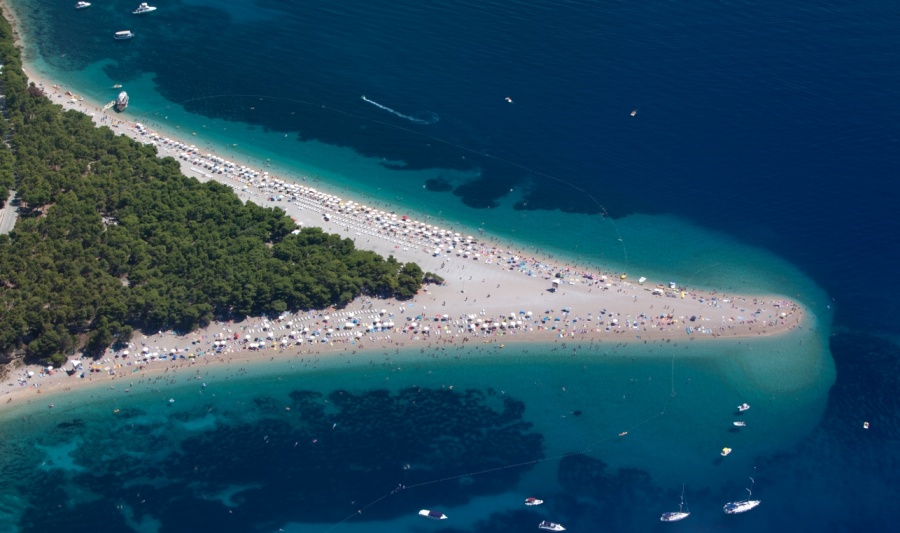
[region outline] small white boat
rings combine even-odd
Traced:
[[[114,36],[114,39],[119,40],[131,39],[135,35],[129,30],[125,30],[121,31],[117,31]]]
[[[637,109],[635,109],[631,111],[630,116],[635,117],[637,113]]]
[[[533,497],[528,497],[530,498],[526,498],[524,502],[526,506],[535,506],[540,505],[544,503],[543,500],[538,499]]]
[[[744,427],[746,426],[746,422],[742,421],[734,421],[733,424],[734,426],[739,427]]]
[[[543,521],[538,525],[539,529],[551,531],[564,531],[566,528],[559,524],[547,521]]]
[[[727,447],[724,447],[721,452],[720,454],[724,457],[728,455],[732,452],[732,449]]]
[[[510,96],[509,98],[508,96],[504,98],[506,99],[505,100],[509,103],[513,103],[513,101]]]
[[[91,6],[91,3],[89,3],[84,1],[80,1],[76,3],[75,8],[76,9],[83,9]]]
[[[750,405],[746,403],[743,403],[737,407],[738,411],[740,412],[744,412],[750,409]]]
[[[114,90],[115,89],[119,89],[122,88],[122,85],[120,84],[117,84],[113,85]]]
[[[156,10],[158,8],[151,6],[144,2],[139,5],[133,13],[134,14],[139,14],[148,13]]]
[[[443,520],[448,518],[446,515],[438,511],[434,511],[423,509],[417,513],[421,516],[437,520]]]
[[[748,493],[748,499],[740,501],[726,503],[723,508],[724,514],[738,514],[746,512],[755,508],[760,505],[761,501],[759,500],[754,500],[750,499],[752,496],[752,487],[755,481],[751,476],[751,487],[746,489]]]
[[[686,518],[690,515],[690,512],[684,510],[684,486],[683,486],[680,505],[679,506],[679,512],[666,512],[662,513],[660,520],[663,522],[673,522],[682,520]]]

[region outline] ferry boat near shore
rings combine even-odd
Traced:
[[[115,109],[120,112],[126,110],[129,100],[127,93],[123,90],[118,96],[116,100]]]
[[[157,8],[149,5],[143,1],[133,12],[133,14],[142,14],[151,12],[156,10]]]
[[[135,35],[129,30],[125,30],[121,31],[117,31],[114,36],[114,39],[119,40],[131,39]]]

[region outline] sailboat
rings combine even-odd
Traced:
[[[681,500],[678,512],[666,512],[662,513],[660,520],[664,522],[670,522],[679,521],[687,518],[690,514],[690,510],[684,510],[685,505],[684,498],[684,484],[682,488]]]
[[[750,499],[752,496],[752,488],[755,481],[752,477],[750,477],[751,483],[751,487],[746,489],[748,493],[748,499],[746,500],[726,503],[722,510],[727,514],[738,514],[746,512],[753,509],[762,503],[760,500],[754,500]]]

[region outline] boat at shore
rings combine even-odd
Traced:
[[[129,30],[125,30],[121,31],[117,31],[114,35],[114,39],[119,40],[131,39],[135,35]]]
[[[566,529],[560,524],[555,523],[548,521],[543,521],[538,525],[539,529],[551,531],[563,531]]]
[[[76,9],[83,9],[91,6],[91,3],[89,3],[84,1],[80,1],[76,3],[75,8]]]
[[[421,516],[437,520],[443,520],[448,518],[446,515],[438,511],[434,511],[423,509],[417,513]]]
[[[684,510],[685,505],[684,500],[684,485],[682,489],[681,499],[678,512],[664,512],[661,516],[660,521],[665,522],[673,522],[682,520],[688,517],[690,514],[689,510],[687,511]]]
[[[538,499],[533,497],[530,497],[525,499],[525,505],[530,506],[535,506],[540,505],[544,503],[543,500]]]
[[[115,108],[118,111],[124,111],[127,107],[129,101],[129,97],[125,91],[121,91],[116,99]]]
[[[142,2],[133,12],[133,14],[142,14],[151,12],[156,10],[158,8],[151,6],[149,6],[146,2]]]

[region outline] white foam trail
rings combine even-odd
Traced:
[[[395,110],[367,98],[363,95],[360,99],[394,115],[418,124],[428,125],[436,123],[440,118],[435,113],[430,113],[430,118],[426,120],[426,119],[419,118],[403,114]]]

